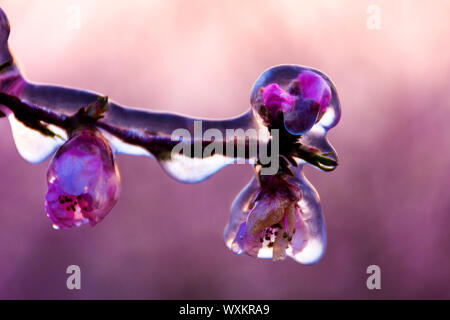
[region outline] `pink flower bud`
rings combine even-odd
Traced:
[[[65,229],[88,223],[93,226],[99,222],[106,216],[116,203],[120,190],[120,178],[118,169],[114,162],[114,158],[111,148],[99,131],[87,129],[83,129],[75,132],[69,140],[59,148],[51,162],[47,173],[48,187],[45,202],[46,211],[55,229]]]
[[[261,88],[262,94],[262,104],[266,107],[274,114],[279,111],[285,112],[289,112],[292,110],[292,106],[294,102],[294,97],[293,97],[282,89],[275,83],[273,83]]]
[[[270,127],[277,127],[282,128],[283,125],[290,134],[295,135],[305,135],[321,119],[330,104],[332,96],[331,83],[325,76],[316,71],[293,65],[283,65],[274,67],[267,70],[260,76],[253,87],[250,100],[254,111],[263,124]],[[284,124],[280,123],[279,112],[283,112]]]
[[[319,104],[320,108],[319,112],[324,112],[330,101],[331,97],[331,91],[330,87],[324,78],[323,78],[316,73],[308,70],[305,70],[299,74],[298,79],[300,86],[302,94],[302,99],[310,99]]]

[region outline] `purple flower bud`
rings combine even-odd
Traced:
[[[88,129],[82,129],[75,132],[67,142],[60,147],[51,161],[47,174],[48,186],[45,202],[46,211],[55,229],[65,229],[88,223],[93,226],[99,222],[106,216],[116,203],[120,190],[120,178],[118,169],[114,162],[114,158],[111,148],[99,131]]]
[[[288,132],[294,135],[302,135],[306,133],[318,122],[319,122],[330,104],[332,96],[331,84],[328,79],[317,71],[297,66],[289,65],[274,67],[265,71],[256,82],[252,90],[251,99],[251,103],[254,111],[266,126],[282,127],[283,123],[279,123],[279,114],[280,110],[284,114],[284,126]]]
[[[270,112],[274,114],[279,111],[286,112],[290,112],[292,109],[294,101],[294,97],[293,97],[282,89],[275,83],[273,83],[261,88],[262,98],[262,102],[264,106],[268,108]]]
[[[331,91],[330,87],[324,79],[316,73],[308,70],[299,73],[298,80],[301,90],[301,94],[303,99],[311,99],[320,106],[320,112],[324,112],[330,101],[331,97]]]

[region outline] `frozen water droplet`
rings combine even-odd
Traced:
[[[233,202],[231,206],[231,214],[229,222],[225,228],[223,237],[226,246],[233,252],[237,254],[242,254],[243,252],[242,248],[234,241],[239,231],[239,227],[246,221],[250,203],[252,199],[252,195],[256,193],[259,188],[259,185],[254,175],[250,181],[236,197]]]
[[[67,138],[66,132],[58,127],[51,125],[47,127],[61,137],[51,137],[45,136],[36,130],[27,127],[15,118],[13,114],[9,114],[8,117],[16,147],[20,155],[27,161],[33,163],[38,163],[44,160],[54,152],[58,147],[62,145]]]
[[[147,156],[153,158],[155,157],[147,150],[141,147],[127,143],[125,142],[113,135],[104,130],[100,130],[105,138],[107,139],[114,153],[118,154],[118,153],[130,155],[141,156]]]
[[[288,248],[286,251],[287,255],[294,259],[298,262],[307,265],[313,264],[318,262],[323,255],[325,248],[325,242],[321,239],[311,239],[306,243],[305,247],[301,251],[296,254],[292,253],[292,248]]]
[[[302,192],[302,198],[299,203],[301,210],[301,215],[305,223],[305,227],[307,236],[307,241],[304,247],[299,252],[294,252],[292,247],[286,250],[287,255],[299,262],[306,265],[313,264],[319,261],[325,252],[326,246],[326,235],[325,224],[320,203],[319,195],[312,184],[308,181],[303,172],[303,166],[301,165],[297,168],[295,168],[295,176],[289,180],[298,185]]]
[[[221,155],[216,155],[206,158],[201,159],[199,158],[191,158],[178,154],[174,154],[170,160],[160,160],[159,162],[162,168],[172,177],[180,182],[189,183],[196,183],[204,180],[227,165],[232,163],[235,160]]]
[[[102,220],[111,210],[117,201],[120,191],[120,176],[111,150],[106,140],[97,130],[82,129],[74,132],[70,139],[58,150],[50,163],[47,175],[48,181],[48,189],[45,199],[45,206],[48,216],[61,230],[88,223],[94,225]]]
[[[224,240],[226,245],[233,253],[240,254],[245,253],[254,257],[277,260],[283,259],[286,254],[302,264],[312,264],[317,262],[323,255],[326,245],[326,233],[318,193],[304,176],[302,171],[303,165],[294,169],[295,175],[284,180],[276,177],[266,181],[269,185],[260,185],[254,177],[235,199],[232,206],[230,220],[224,231]]]

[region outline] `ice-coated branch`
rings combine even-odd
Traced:
[[[302,170],[304,164],[309,164],[323,171],[335,170],[338,157],[326,138],[326,132],[338,123],[340,116],[340,106],[336,88],[326,75],[315,69],[294,65],[283,65],[272,67],[260,75],[253,87],[250,98],[251,108],[241,115],[231,119],[205,120],[164,112],[155,112],[122,106],[100,94],[78,89],[32,83],[23,77],[8,47],[10,25],[4,13],[0,8],[0,117],[8,117],[19,154],[32,163],[40,162],[56,152],[50,163],[47,176],[48,190],[45,201],[45,209],[55,228],[64,229],[88,223],[94,225],[105,217],[117,201],[120,191],[120,174],[114,158],[115,153],[149,156],[156,159],[170,176],[182,182],[200,182],[228,164],[237,162],[253,164],[255,175],[234,201],[230,220],[224,232],[224,241],[232,251],[275,260],[282,259],[287,255],[304,264],[316,263],[324,253],[326,241],[325,230],[318,194],[304,176]]]

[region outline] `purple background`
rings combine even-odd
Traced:
[[[168,1],[48,1],[2,0],[1,5],[9,17],[12,29],[10,44],[28,79],[84,88],[105,94],[125,105],[182,113],[207,118],[235,116],[248,110],[250,88],[261,72],[272,65],[283,63],[302,64],[324,70],[334,81],[340,94],[343,114],[340,124],[328,134],[340,157],[340,166],[330,174],[307,168],[307,174],[320,193],[328,230],[328,247],[324,257],[317,265],[305,267],[289,259],[278,263],[234,255],[223,245],[222,236],[232,200],[252,175],[250,167],[241,165],[229,166],[201,184],[184,185],[173,180],[164,173],[155,161],[143,157],[121,156],[117,159],[122,178],[122,194],[117,205],[105,220],[94,228],[88,226],[67,231],[53,231],[43,208],[48,160],[38,165],[27,164],[16,151],[7,121],[0,119],[0,177],[0,298],[178,298],[207,299],[392,298],[450,298],[449,170],[450,161],[448,121],[450,114],[449,2],[445,1]],[[66,266],[78,264],[82,272],[82,290],[69,291],[66,287]],[[366,289],[366,267],[373,264],[381,266],[382,290]],[[366,27],[367,7],[373,2],[381,8],[381,30],[370,30]],[[80,5],[81,29],[73,30],[67,27],[68,5]]]

